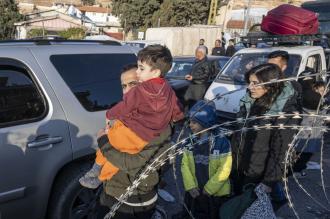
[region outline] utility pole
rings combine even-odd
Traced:
[[[225,14],[224,15],[222,27],[222,32],[224,32],[225,31],[226,19],[228,7],[228,4],[230,7],[229,3],[230,5],[230,1],[228,0],[226,3]]]
[[[251,6],[251,0],[248,0],[248,4],[245,16],[244,25],[244,30],[243,35],[246,36],[247,32],[247,27],[249,19],[250,10]]]
[[[126,19],[125,17],[124,24],[123,36],[123,40],[126,41]]]
[[[209,25],[213,25],[216,24],[217,7],[218,0],[211,0],[210,3],[210,7],[208,20],[207,24]]]

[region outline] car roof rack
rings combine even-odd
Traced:
[[[68,45],[77,44],[95,44],[120,46],[121,44],[120,42],[108,40],[73,40],[53,39],[28,39],[26,40],[2,40],[0,41],[0,45],[18,45],[22,44],[37,45],[56,45],[60,44],[61,45],[65,45],[70,44]]]
[[[264,43],[271,46],[278,46],[282,45],[291,46],[304,45],[308,45],[312,46],[315,45],[319,45],[322,40],[324,40],[324,38],[322,38],[322,35],[253,35],[251,36],[247,36],[241,37],[241,41],[243,44],[252,45],[256,45],[259,43]]]

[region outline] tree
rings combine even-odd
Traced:
[[[0,39],[10,39],[14,38],[15,34],[15,28],[14,23],[23,20],[23,16],[20,14],[17,6],[14,0],[0,0]]]
[[[160,7],[160,10],[154,14],[154,21],[156,17],[160,18],[160,22],[161,26],[186,26],[190,23],[191,24],[207,24],[208,17],[210,10],[210,1],[200,0],[165,0]],[[218,0],[218,9],[220,5],[221,0]]]
[[[163,1],[161,0],[112,0],[113,8],[113,13],[120,18],[121,24],[125,29],[125,33],[131,30],[144,29],[149,28],[147,27],[152,27],[152,17],[155,12],[159,10],[160,6]]]
[[[158,22],[160,26],[177,26],[177,24],[175,20],[175,1],[177,0],[164,0],[164,1],[161,5],[159,10],[154,13],[152,17],[152,23],[154,27],[158,26]]]
[[[83,39],[85,36],[85,30],[81,28],[67,28],[69,29],[59,32],[59,34],[60,36],[65,38],[68,39]]]
[[[95,4],[95,0],[82,0],[82,4],[85,5],[94,5]]]
[[[200,0],[113,0],[113,13],[120,18],[122,26],[125,27],[126,32],[133,29],[145,29],[149,27],[157,27],[159,22],[161,26],[187,26],[189,23],[194,24],[207,24],[208,17],[210,9],[210,1]],[[219,8],[221,0],[219,0],[218,6]]]
[[[47,35],[47,31],[42,29],[30,29],[27,34],[27,37],[30,38],[38,37],[42,36]]]
[[[174,7],[175,11],[175,18],[174,18],[178,26],[187,25],[190,21],[190,23],[197,24],[207,24],[207,22],[209,11],[210,5],[210,1],[200,0],[177,0]]]

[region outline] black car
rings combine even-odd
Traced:
[[[178,57],[174,57],[172,66],[171,70],[167,73],[166,78],[167,79],[179,98],[182,99],[185,92],[190,83],[189,81],[185,80],[185,75],[190,74],[193,65],[195,61],[195,57],[193,56],[176,56]],[[230,58],[231,57],[221,56],[208,56],[208,60],[210,64],[211,72],[210,78],[210,82],[214,81],[213,80],[220,71],[225,65]]]

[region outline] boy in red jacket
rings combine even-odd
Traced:
[[[151,45],[141,50],[138,54],[138,62],[137,77],[141,83],[129,91],[124,95],[123,100],[106,112],[106,117],[109,121],[108,137],[111,145],[116,149],[122,152],[133,154],[137,154],[152,140],[160,135],[172,121],[177,121],[183,118],[183,113],[181,105],[174,92],[170,86],[163,77],[170,69],[172,64],[172,57],[170,52],[166,47],[159,45]],[[111,179],[113,175],[118,172],[118,168],[111,164],[98,150],[95,164],[90,171],[86,173],[84,177],[80,179],[80,183],[84,186],[90,188],[96,188],[105,180]]]

